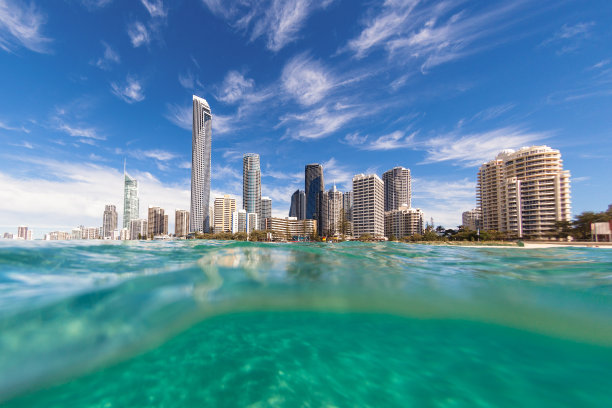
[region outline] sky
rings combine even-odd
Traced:
[[[565,169],[570,170],[573,215],[589,210],[602,211],[612,202],[612,166],[612,2],[605,0],[575,1],[349,0],[70,0],[32,1],[0,0],[0,232],[17,232],[17,225],[28,225],[37,237],[51,230],[69,230],[79,225],[101,226],[104,204],[116,204],[121,219],[123,208],[123,162],[139,183],[141,217],[150,204],[167,209],[173,231],[174,209],[189,209],[190,185],[192,94],[207,99],[213,112],[211,197],[232,194],[241,206],[243,153],[261,154],[263,196],[272,197],[274,216],[287,216],[292,192],[304,186],[304,165],[322,163],[326,188],[350,191],[354,174],[382,173],[398,165],[412,170],[413,207],[422,208],[427,219],[451,229],[461,223],[461,212],[476,207],[476,176],[479,166],[503,150],[542,144],[561,150]]]

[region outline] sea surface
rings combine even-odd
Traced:
[[[0,405],[4,407],[555,407],[612,407],[612,249],[568,248],[541,249],[428,246],[397,243],[280,244],[210,241],[130,242],[32,242],[0,241]]]

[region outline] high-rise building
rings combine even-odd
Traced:
[[[111,239],[114,231],[117,229],[117,220],[118,216],[115,205],[105,205],[105,209],[103,215],[103,232],[102,237],[105,239]]]
[[[139,207],[138,188],[138,184],[137,180],[128,175],[125,168],[125,162],[124,164],[124,200],[123,223],[123,228],[129,228],[130,221],[139,218]]]
[[[248,213],[255,213],[261,216],[261,182],[260,159],[259,155],[254,153],[248,153],[243,156],[243,208]]]
[[[26,226],[18,226],[18,231],[17,235],[18,239],[28,240],[27,239],[28,233],[28,227]]]
[[[385,211],[389,211],[397,209],[401,207],[411,207],[411,175],[410,170],[402,167],[396,167],[383,173],[382,179],[384,183],[384,195]]]
[[[353,203],[353,193],[352,191],[348,191],[343,194],[343,204],[344,214],[345,218],[349,221],[352,221]]]
[[[248,213],[243,209],[232,212],[232,225],[231,232],[235,234],[235,233],[244,232],[246,233],[248,228]]]
[[[365,234],[368,234],[374,237],[381,238],[384,236],[384,184],[381,178],[374,174],[366,175],[360,174],[353,177],[353,230],[354,236],[358,238]]]
[[[289,217],[294,217],[300,220],[306,219],[306,198],[304,190],[296,190],[293,194],[291,198],[291,203],[289,213]]]
[[[564,170],[560,152],[547,146],[522,147],[519,151],[503,151],[493,160],[481,166],[478,173],[477,197],[482,213],[482,222],[484,230],[495,230],[506,232],[517,237],[543,238],[556,231],[555,221],[571,221],[570,182],[570,171]]]
[[[261,197],[261,211],[259,215],[258,214],[259,224],[257,227],[253,226],[254,229],[258,229],[262,230],[265,229],[265,219],[272,217],[272,202],[271,198],[267,197]]]
[[[189,233],[189,211],[185,210],[175,209],[175,237],[186,237]]]
[[[260,223],[260,222],[258,214],[254,213],[247,213],[247,225],[246,230],[249,234],[255,230],[261,229],[261,230],[265,229],[265,219],[263,223]]]
[[[423,212],[417,208],[411,208],[407,206],[401,206],[397,209],[385,212],[385,236],[400,238],[417,234],[422,234],[424,217]]]
[[[323,198],[322,203],[322,218],[320,235],[333,236],[340,234],[340,224],[342,220],[342,214],[344,210],[343,205],[343,193],[337,190],[335,184],[329,191],[322,193]]]
[[[462,213],[462,226],[467,229],[475,231],[481,229],[481,208],[474,208],[474,209],[466,211]]]
[[[193,116],[192,139],[192,163],[191,188],[190,232],[210,232],[210,225],[209,210],[211,170],[211,149],[212,127],[212,115],[210,107],[206,100],[197,96],[193,95]]]
[[[149,238],[160,235],[168,235],[168,217],[165,213],[165,210],[159,207],[149,206],[148,213],[148,227],[147,234]]]
[[[232,198],[228,195],[224,195],[223,197],[219,197],[215,198],[214,205],[214,233],[231,232],[232,228],[232,215],[236,210],[236,200]]]
[[[137,219],[131,221],[129,231],[130,231],[129,236],[129,240],[146,240],[148,237],[148,221],[145,219]]]
[[[324,184],[323,167],[319,164],[309,164],[305,166],[305,185],[306,207],[306,219],[314,219],[318,221],[318,230],[321,231],[322,207],[323,193],[325,189]]]

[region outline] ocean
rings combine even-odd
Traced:
[[[612,249],[586,248],[454,247],[396,243],[282,244],[219,241],[112,242],[104,241],[28,242],[0,241],[0,406],[9,407],[443,407],[612,407]]]

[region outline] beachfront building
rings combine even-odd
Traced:
[[[130,221],[129,234],[129,240],[146,240],[148,232],[148,219],[137,219]]]
[[[20,239],[27,240],[28,236],[28,232],[29,230],[27,226],[18,226],[17,239]]]
[[[124,161],[124,200],[123,223],[123,228],[129,228],[131,220],[138,219],[139,217],[139,209],[138,186],[138,181],[127,174]]]
[[[376,238],[382,238],[384,235],[384,184],[382,180],[378,175],[374,174],[368,175],[361,174],[353,176],[353,212],[352,216],[353,222],[353,234],[357,239],[363,235],[368,234]]]
[[[248,153],[243,155],[243,209],[248,213],[255,213],[261,216],[261,181],[260,158],[258,154],[252,153]]]
[[[258,214],[259,224],[253,224],[253,228],[263,230],[265,227],[265,219],[272,217],[272,202],[271,198],[267,197],[261,197],[261,207],[260,214]]]
[[[216,197],[214,203],[214,226],[213,230],[215,234],[216,233],[231,232],[232,228],[232,215],[236,210],[236,200],[232,198],[228,195],[224,195],[223,197]]]
[[[175,237],[186,237],[189,233],[189,211],[185,210],[175,209]]]
[[[255,230],[261,229],[265,229],[265,220],[262,224],[259,219],[259,215],[255,213],[247,213],[247,223],[246,230],[249,234]]]
[[[54,241],[63,240],[71,240],[72,236],[70,232],[60,231],[52,231],[54,232],[50,232],[44,236],[44,240],[50,240]]]
[[[476,231],[481,229],[482,213],[480,208],[474,208],[474,209],[466,211],[462,213],[462,226],[466,229]]]
[[[482,229],[506,232],[515,237],[544,238],[556,232],[555,221],[571,221],[570,180],[570,172],[564,169],[560,151],[546,146],[523,147],[517,151],[503,151],[493,160],[482,165],[478,171],[477,200],[482,212]]]
[[[325,190],[324,186],[323,167],[319,164],[309,164],[305,166],[305,190],[306,208],[305,219],[314,219],[319,222],[318,227],[320,231],[322,215],[322,207],[321,203],[322,199],[322,194]]]
[[[118,215],[116,210],[116,206],[111,204],[112,205],[105,205],[105,209],[103,215],[103,231],[102,235],[103,239],[112,239],[113,236],[113,232],[117,229],[117,225]]]
[[[153,206],[149,206],[148,213],[148,222],[147,237],[152,238],[158,236],[168,235],[168,217],[165,213],[165,210],[162,208]]]
[[[322,213],[322,218],[320,234],[326,236],[335,236],[340,234],[340,224],[342,220],[342,214],[344,210],[343,203],[343,196],[342,192],[338,191],[334,183],[333,188],[328,191],[321,194],[323,198],[321,201],[322,207],[321,215]]]
[[[129,228],[123,228],[119,230],[119,239],[123,241],[124,240],[129,240],[130,238],[130,232]]]
[[[396,167],[383,173],[382,179],[384,183],[384,210],[385,212],[398,209],[401,207],[411,207],[411,175],[410,170],[402,167]]]
[[[291,198],[291,203],[289,213],[289,217],[294,217],[300,220],[306,219],[306,197],[304,191],[297,189],[293,194]]]
[[[246,210],[242,209],[233,212],[232,215],[231,230],[230,232],[234,234],[237,233],[242,232],[246,233],[248,226],[248,214]]]
[[[190,230],[190,232],[210,232],[210,217],[209,210],[211,171],[211,149],[212,127],[212,115],[210,107],[206,100],[195,95],[193,97],[192,151],[191,186]]]
[[[310,240],[317,232],[317,224],[315,220],[306,219],[302,220],[299,220],[295,217],[288,217],[282,218],[272,217],[265,220],[265,229],[272,232],[273,239],[280,241],[299,240]]]
[[[423,234],[423,229],[424,215],[420,208],[411,208],[407,206],[401,206],[397,209],[385,212],[385,236],[400,238],[417,234]]]

